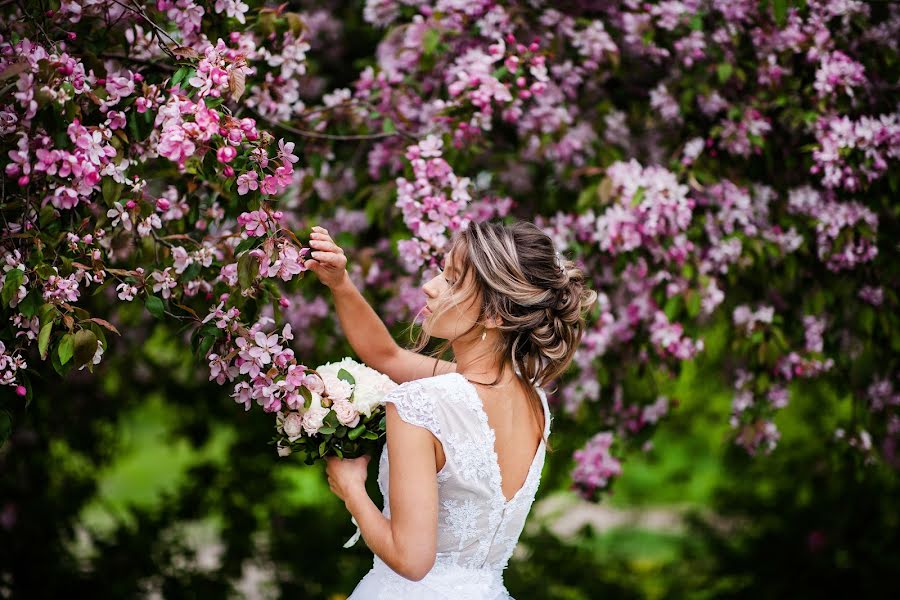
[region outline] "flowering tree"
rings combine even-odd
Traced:
[[[645,447],[652,429],[671,407],[665,385],[681,364],[705,351],[704,333],[726,317],[726,374],[735,389],[731,420],[735,441],[751,453],[772,451],[780,438],[775,418],[799,383],[832,390],[833,405],[853,405],[834,431],[835,444],[855,448],[865,460],[899,465],[896,227],[900,120],[896,104],[898,8],[849,0],[705,0],[591,3],[562,10],[544,2],[368,0],[362,17],[383,36],[346,87],[333,87],[322,70],[337,23],[326,13],[229,0],[68,1],[42,15],[5,5],[8,37],[0,40],[0,133],[5,153],[3,262],[0,379],[29,401],[28,370],[40,356],[61,373],[98,364],[116,332],[116,311],[138,299],[155,318],[184,322],[211,375],[247,408],[303,410],[303,391],[311,374],[292,350],[323,306],[299,282],[308,251],[297,235],[312,219],[330,221],[354,243],[368,232],[380,238],[350,273],[359,283],[386,291],[385,314],[410,320],[421,307],[420,280],[433,274],[451,234],[473,219],[512,216],[537,220],[603,293],[582,347],[555,400],[588,442],[575,456],[574,487],[594,498],[619,474],[626,450]],[[85,298],[99,292],[98,310],[87,312]]]

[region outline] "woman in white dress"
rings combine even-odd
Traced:
[[[379,461],[378,483],[384,499],[383,509],[375,505],[365,488],[369,458],[328,460],[327,470],[330,489],[344,501],[374,556],[373,568],[357,585],[348,600],[405,599],[428,600],[508,600],[502,576],[533,502],[543,466],[551,419],[543,386],[566,369],[584,332],[584,316],[598,296],[586,286],[583,272],[556,251],[552,240],[532,223],[474,222],[454,235],[444,259],[443,271],[422,287],[427,306],[420,336],[413,349],[401,348],[346,274],[346,256],[322,227],[314,227],[310,237],[312,253],[307,265],[332,291],[338,316],[349,342],[361,360],[401,384],[386,396],[387,442]],[[420,353],[430,336],[447,340],[431,357]],[[454,362],[438,359],[451,346]]]

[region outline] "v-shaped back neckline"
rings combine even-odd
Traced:
[[[498,479],[496,492],[503,503],[504,509],[515,501],[527,486],[533,474],[534,469],[545,446],[544,436],[546,433],[550,418],[548,405],[537,385],[534,386],[541,400],[545,420],[542,436],[529,467],[525,480],[511,498],[506,498],[502,487],[503,475],[499,460],[499,456],[496,450],[496,432],[490,424],[484,404],[476,386],[463,375],[455,371],[450,372],[459,376],[472,391],[479,414],[489,434],[488,440],[495,470]]]

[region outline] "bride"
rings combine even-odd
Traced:
[[[537,491],[550,430],[550,413],[542,386],[562,373],[571,360],[584,331],[584,316],[598,296],[586,287],[583,272],[555,251],[553,241],[533,223],[472,222],[454,235],[444,259],[443,270],[422,288],[426,298],[423,327],[413,349],[402,349],[348,277],[344,252],[322,227],[313,227],[309,244],[313,251],[307,265],[332,292],[342,328],[359,359],[401,384],[385,397],[387,442],[379,461],[378,482],[385,506],[379,510],[365,490],[369,457],[328,460],[327,471],[330,489],[345,502],[374,556],[373,566],[347,600],[402,599],[509,600],[502,574],[517,542]],[[431,336],[447,340],[431,357],[420,353]],[[455,362],[437,358],[451,345]]]

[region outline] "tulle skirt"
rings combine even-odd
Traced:
[[[357,585],[347,600],[513,600],[503,584],[501,572],[482,569],[473,569],[450,564],[437,564],[421,581],[412,581],[403,577],[395,572],[376,556],[372,568]]]

